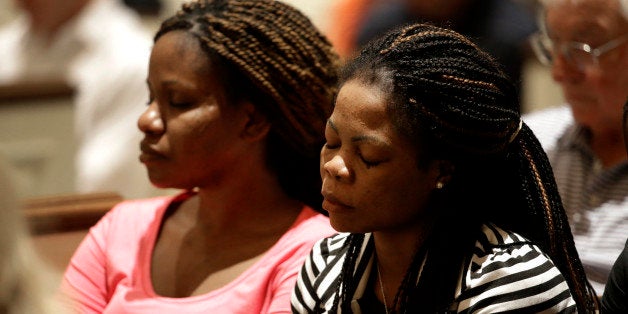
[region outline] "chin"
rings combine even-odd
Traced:
[[[572,107],[579,108],[593,108],[597,107],[597,98],[593,97],[589,97],[585,95],[577,94],[570,94],[572,93],[565,95],[565,99]]]
[[[158,188],[162,189],[175,188],[179,188],[170,182],[161,177],[149,174],[149,179],[152,185]]]
[[[330,224],[334,230],[338,232],[357,233],[365,233],[373,231],[373,229],[365,228],[358,224],[357,224],[355,219],[334,219],[334,217],[330,215]]]

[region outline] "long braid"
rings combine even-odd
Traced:
[[[225,84],[235,102],[243,98],[251,101],[268,117],[272,124],[269,140],[269,164],[279,175],[280,182],[286,191],[294,197],[319,210],[321,202],[318,162],[320,148],[324,142],[323,129],[330,114],[333,98],[337,91],[337,69],[340,61],[328,40],[318,31],[307,17],[292,7],[279,1],[267,0],[200,0],[184,4],[178,14],[163,22],[155,37],[155,41],[169,31],[184,30],[196,36],[213,63],[228,69],[225,73]],[[238,72],[240,76],[229,76],[231,72]]]
[[[429,147],[420,152],[419,162],[440,159],[452,160],[456,168],[448,187],[434,195],[432,202],[443,217],[433,229],[438,231],[424,242],[429,246],[424,267],[418,282],[406,280],[400,288],[401,309],[410,312],[414,309],[439,311],[452,302],[458,277],[452,275],[442,281],[439,274],[458,274],[464,258],[473,250],[474,242],[466,240],[469,233],[478,232],[482,224],[489,222],[497,223],[534,241],[550,256],[565,278],[575,299],[579,312],[588,313],[597,309],[597,299],[584,274],[547,156],[530,130],[521,120],[515,87],[493,59],[465,37],[452,31],[424,24],[414,24],[393,31],[366,46],[356,58],[346,65],[340,83],[354,79],[379,86],[388,94],[389,114],[398,132],[416,143],[417,147]],[[415,258],[408,271],[414,277],[423,259]],[[465,208],[478,209],[472,213]]]
[[[562,207],[561,201],[555,181],[545,179],[549,177],[554,178],[551,166],[547,158],[538,158],[545,155],[544,149],[526,125],[521,134],[526,140],[521,142],[522,159],[527,161],[528,172],[523,172],[531,174],[526,178],[527,185],[522,186],[528,195],[536,195],[536,200],[541,198],[542,202],[532,202],[535,198],[531,198],[530,206],[538,205],[542,206],[535,210],[535,214],[544,218],[545,222],[544,234],[549,236],[540,235],[534,239],[552,258],[555,263],[567,279],[574,297],[578,304],[587,305],[579,310],[586,313],[592,312],[600,306],[594,290],[587,279],[583,268],[580,262],[565,211],[553,209]],[[576,280],[568,280],[574,278]]]
[[[337,313],[338,307],[344,312],[351,313],[351,304],[353,293],[358,285],[356,281],[360,278],[354,275],[356,264],[364,238],[364,234],[360,233],[349,234],[347,241],[347,249],[340,276],[337,281],[337,285],[335,289],[336,296],[332,307],[329,313]]]

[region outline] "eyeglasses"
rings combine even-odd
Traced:
[[[581,71],[585,70],[593,65],[597,66],[599,63],[599,58],[604,54],[618,47],[628,40],[628,34],[614,39],[596,48],[592,48],[589,44],[576,42],[566,42],[556,43],[544,33],[539,32],[531,36],[530,42],[537,57],[542,64],[550,66],[553,62],[556,53],[560,53],[567,62]]]

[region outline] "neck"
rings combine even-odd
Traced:
[[[380,300],[390,308],[395,307],[394,299],[413,260],[417,251],[424,245],[426,239],[431,229],[427,225],[419,227],[410,232],[384,232],[382,231],[373,233],[376,258],[376,267],[379,283],[376,287],[376,294]],[[383,298],[384,294],[386,297],[385,303]]]
[[[228,176],[219,183],[198,188],[198,197],[189,200],[188,213],[197,224],[202,225],[208,230],[219,233],[246,232],[263,232],[275,226],[280,226],[281,230],[292,223],[303,207],[302,203],[288,196],[280,185],[275,174],[263,167],[243,167],[248,173],[239,172]]]
[[[590,145],[592,150],[595,155],[601,162],[604,168],[609,168],[627,161],[627,156],[626,148],[624,142],[622,130],[609,130],[604,132],[592,132],[591,134]]]

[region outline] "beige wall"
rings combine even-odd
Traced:
[[[11,19],[14,15],[15,10],[13,6],[13,0],[0,0],[0,26],[5,23],[11,20]]]
[[[523,108],[527,110],[535,110],[547,106],[559,104],[563,102],[563,98],[559,88],[552,80],[550,75],[548,69],[543,67],[534,60],[530,60],[524,70],[524,81],[522,93],[523,104]],[[282,0],[298,8],[310,17],[315,25],[324,31],[328,31],[329,23],[327,19],[329,11],[336,0]],[[144,23],[149,31],[154,32],[162,19],[174,13],[184,0],[163,0],[163,9],[159,17],[144,17]],[[13,0],[0,0],[0,25],[10,20],[14,15]]]
[[[525,110],[535,110],[548,106],[556,105],[563,102],[563,98],[559,88],[552,80],[547,68],[543,67],[534,60],[530,60],[526,65],[524,71],[524,80],[522,94],[523,101],[522,105]],[[325,32],[329,26],[329,22],[327,19],[329,11],[336,0],[281,0],[293,5],[301,10],[311,18],[314,24]],[[144,23],[149,31],[154,32],[158,28],[160,21],[164,18],[173,14],[184,0],[163,0],[163,9],[160,15],[156,17],[144,17]],[[0,25],[11,19],[14,15],[14,9],[12,5],[13,0],[0,0]]]
[[[282,1],[291,4],[299,9],[311,18],[313,23],[322,30],[326,30],[328,26],[326,16],[329,9],[335,0],[280,0]],[[160,15],[160,18],[173,14],[177,9],[185,0],[162,0],[163,9]],[[157,22],[152,19],[147,24],[148,26]]]

